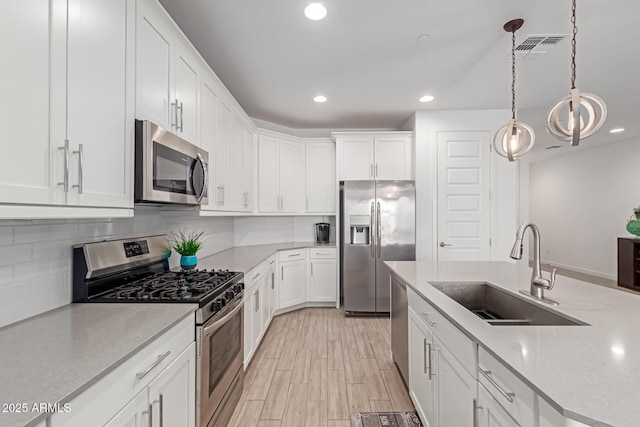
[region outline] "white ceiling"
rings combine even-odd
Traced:
[[[329,10],[323,21],[309,21],[302,13],[309,0],[159,0],[249,115],[254,118],[297,129],[398,128],[417,110],[472,109],[510,109],[511,39],[501,26],[512,18],[524,18],[526,23],[516,34],[518,43],[531,34],[570,34],[570,0],[320,0]],[[640,126],[633,100],[640,100],[640,48],[637,29],[640,6],[638,0],[578,0],[577,86],[580,90],[597,94],[607,102],[609,116],[603,129],[589,139],[592,145],[640,137]],[[558,143],[545,133],[544,124],[547,110],[559,98],[568,94],[570,86],[570,42],[567,38],[543,58],[518,60],[517,104],[519,118],[534,127],[540,148]],[[437,99],[427,105],[417,101],[423,94],[433,94]],[[316,104],[311,99],[319,93],[329,97],[325,104]],[[607,130],[618,125],[627,129],[623,134],[611,135]],[[418,43],[415,38],[424,33],[431,34],[426,43]],[[552,150],[556,156],[561,150]]]

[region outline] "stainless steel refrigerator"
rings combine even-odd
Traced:
[[[344,308],[347,314],[370,313],[390,313],[390,290],[389,273],[383,261],[415,260],[415,186],[413,181],[345,181],[341,187],[341,272]]]

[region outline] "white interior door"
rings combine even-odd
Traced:
[[[469,261],[490,260],[490,131],[462,131],[460,132],[438,132],[437,140],[438,146],[438,216],[437,227],[438,261]]]

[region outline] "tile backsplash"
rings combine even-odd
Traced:
[[[200,254],[206,256],[226,249],[234,245],[234,219],[225,217],[217,218],[200,218],[193,212],[162,214],[156,210],[143,208],[135,211],[135,218],[90,220],[58,220],[0,221],[0,327],[61,306],[69,303],[71,299],[71,279],[72,253],[71,249],[73,245],[93,241],[166,233],[171,230],[182,229],[204,230],[208,237]]]

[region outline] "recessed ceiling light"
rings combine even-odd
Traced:
[[[315,97],[314,96],[313,100],[318,103],[323,103],[327,101],[327,98],[325,96],[319,95]]]
[[[434,96],[430,95],[424,95],[426,96],[422,96],[419,100],[420,102],[425,103],[430,102],[434,100]]]
[[[610,133],[620,133],[624,131],[626,129],[619,127],[621,128],[614,128],[610,130]]]
[[[327,9],[320,3],[311,3],[305,8],[304,12],[306,17],[311,20],[319,20],[324,19],[327,14]]]

